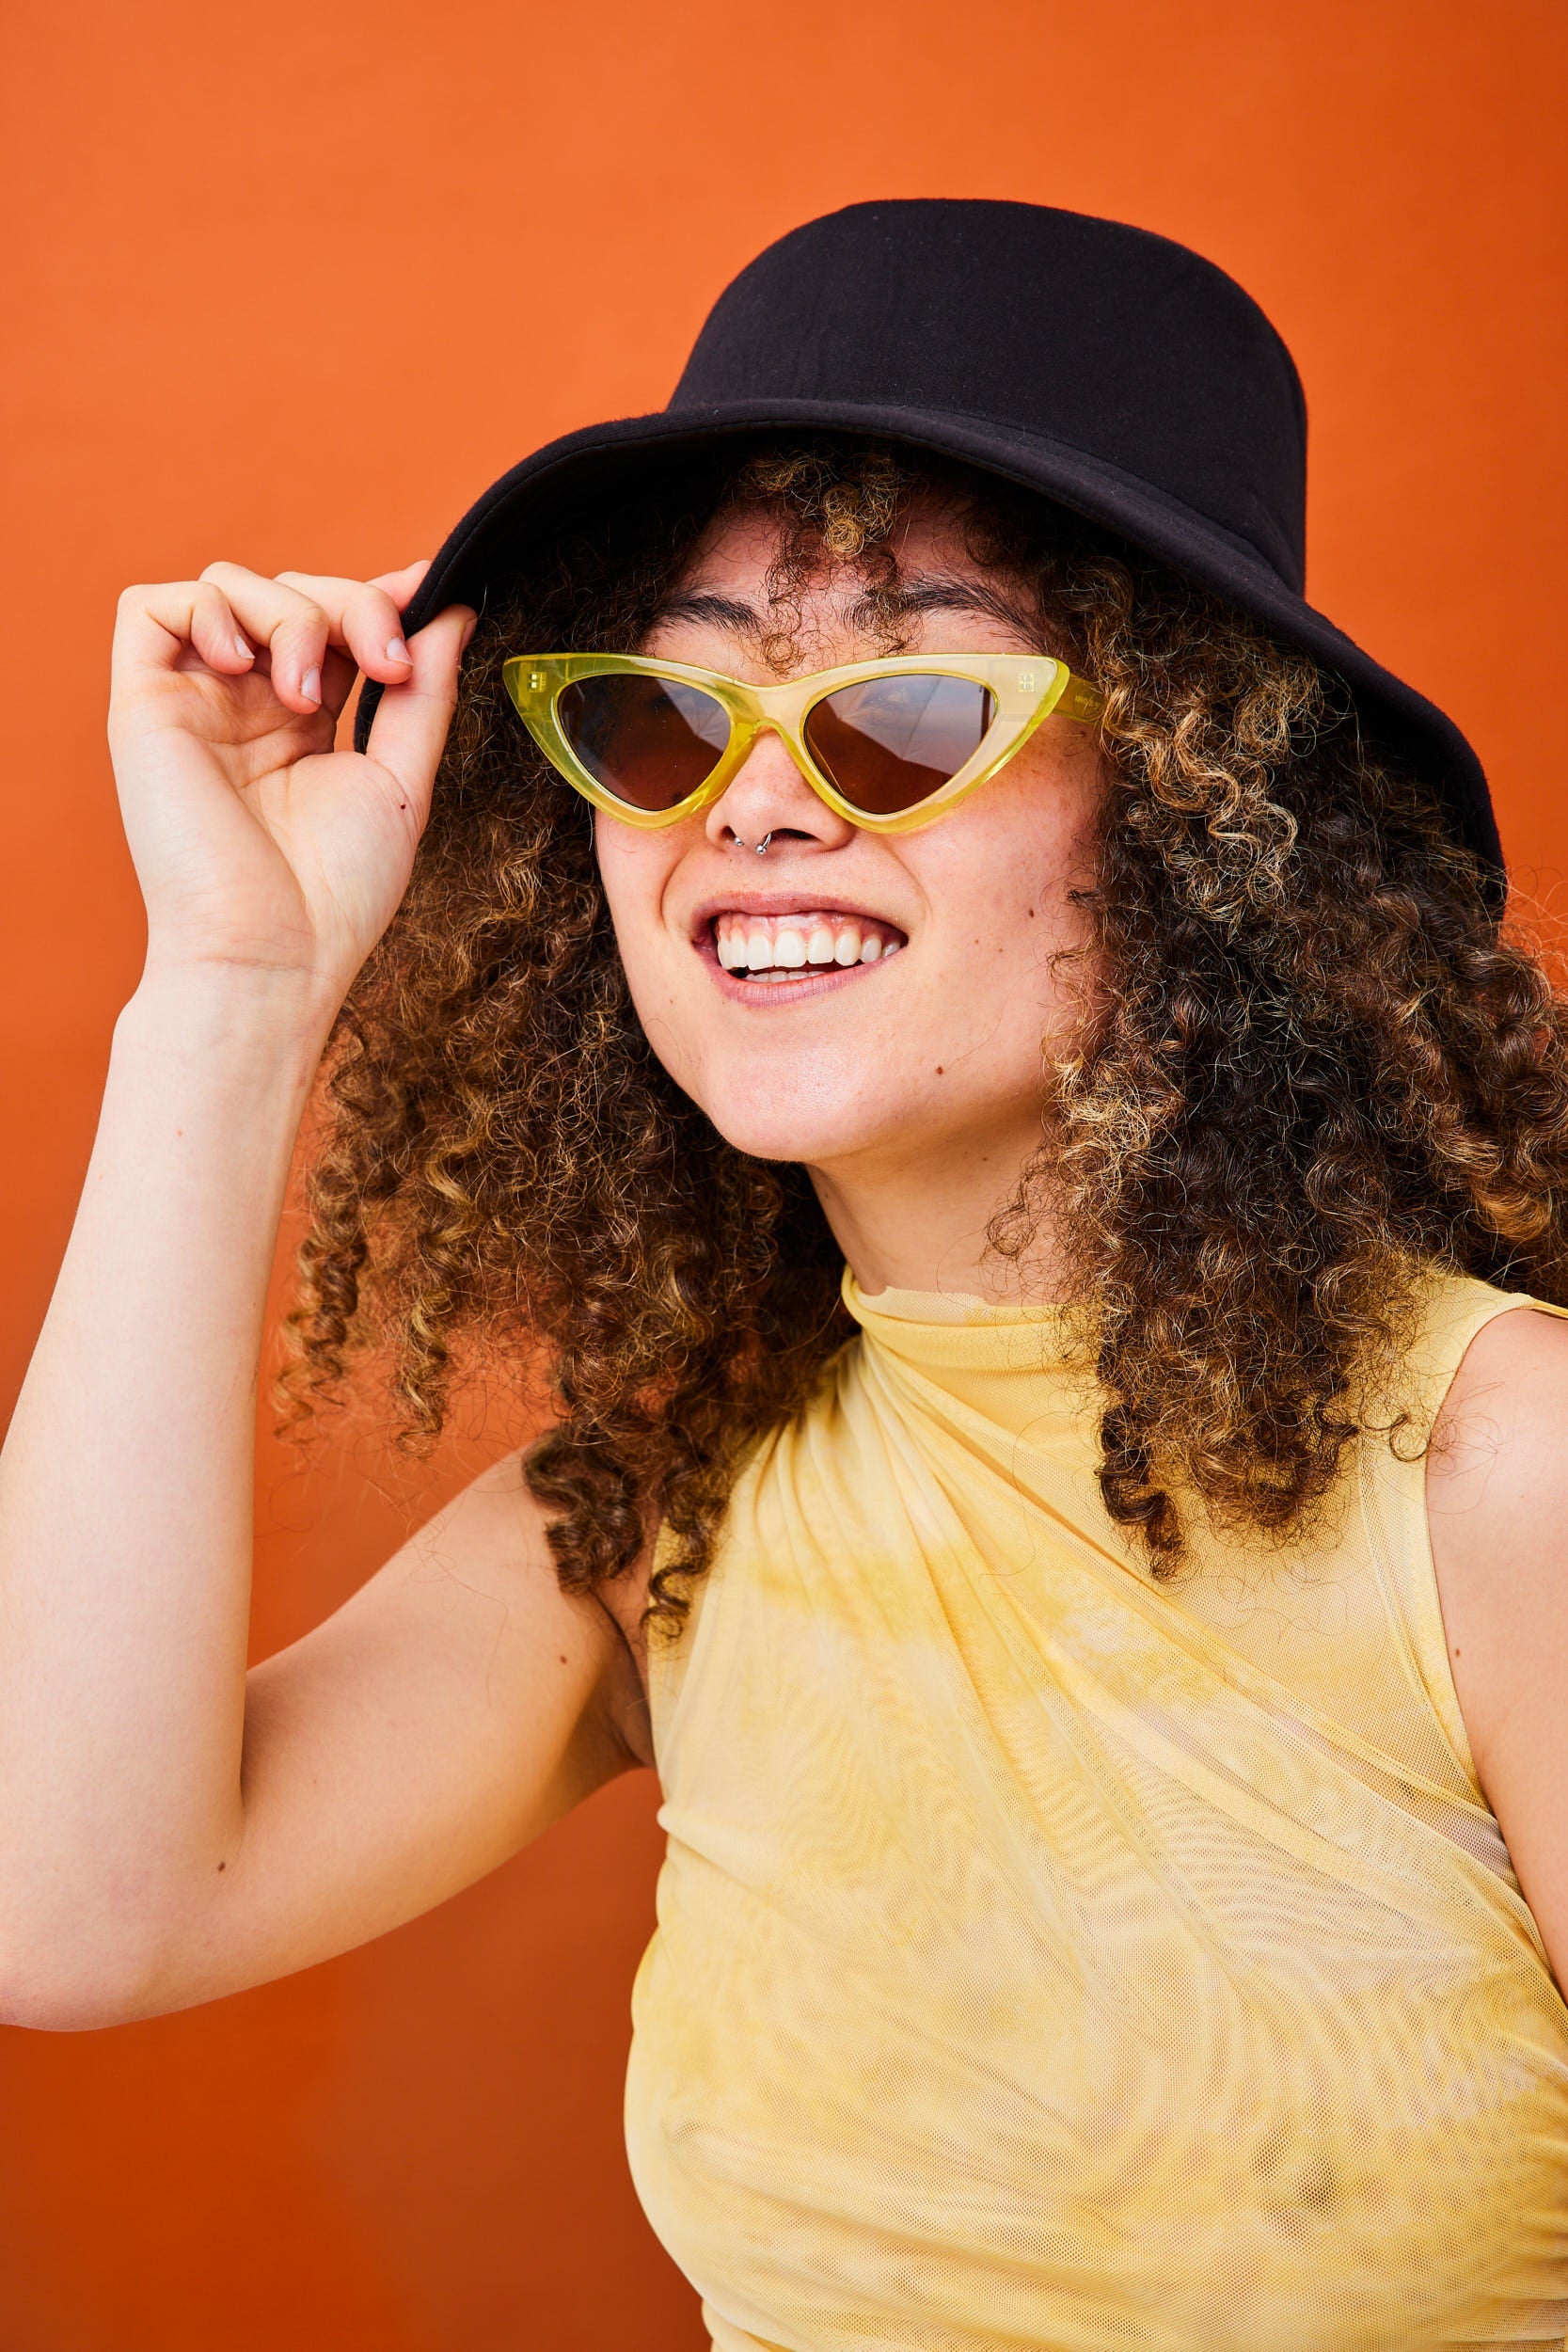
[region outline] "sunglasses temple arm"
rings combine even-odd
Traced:
[[[1053,713],[1085,724],[1096,724],[1102,719],[1105,707],[1105,696],[1085,681],[1069,673],[1063,691],[1053,706]]]

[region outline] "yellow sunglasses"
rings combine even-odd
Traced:
[[[1053,712],[1092,725],[1103,712],[1101,694],[1051,656],[919,654],[847,664],[771,686],[754,686],[705,669],[629,654],[568,653],[514,657],[503,665],[505,687],[529,731],[562,776],[593,804],[633,826],[658,829],[700,813],[719,799],[764,730],[778,733],[811,787],[828,806],[857,827],[889,834],[927,825],[996,773]]]

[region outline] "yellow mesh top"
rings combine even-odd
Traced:
[[[654,1720],[669,1842],[655,1936],[638,1978],[626,2119],[633,2173],[653,2224],[700,2292],[718,2352],[1384,2352],[1451,2344],[1561,2344],[1568,2329],[1568,2017],[1472,1768],[1450,1677],[1427,1540],[1422,1467],[1367,1438],[1328,1526],[1293,1551],[1203,1543],[1180,1581],[1157,1586],[1106,1518],[1095,1483],[1094,1405],[1051,1316],[889,1291],[870,1301],[846,1283],[863,1334],[835,1360],[815,1403],[753,1458],[686,1635],[655,1661]],[[1476,1329],[1524,1299],[1450,1279],[1434,1281],[1410,1367],[1410,1402],[1430,1414]]]

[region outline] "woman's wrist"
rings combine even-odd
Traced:
[[[150,957],[136,989],[117,1021],[116,1042],[161,1043],[171,1050],[224,1067],[293,1074],[306,1086],[319,1064],[340,1001],[309,974],[227,963],[165,962]]]

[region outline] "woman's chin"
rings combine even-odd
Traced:
[[[800,1163],[821,1168],[875,1156],[896,1145],[906,1156],[919,1146],[911,1136],[908,1122],[890,1118],[886,1104],[872,1108],[863,1103],[837,1106],[811,1099],[809,1089],[801,1089],[784,1099],[759,1100],[748,1091],[740,1098],[704,1103],[702,1106],[720,1134],[736,1150],[758,1159]]]
[[[760,1160],[799,1163],[814,1168],[826,1168],[873,1153],[880,1137],[874,1134],[846,1133],[840,1129],[785,1121],[714,1121],[721,1134],[736,1150]]]

